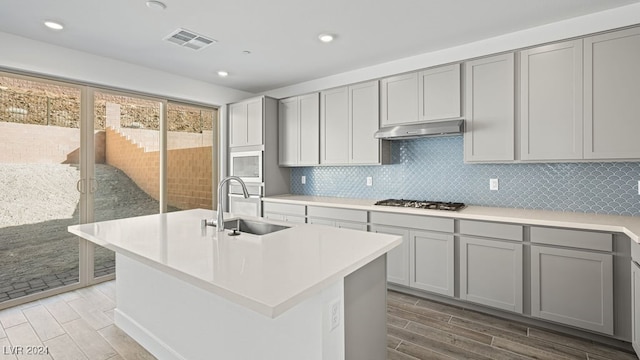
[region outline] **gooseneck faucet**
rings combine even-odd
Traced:
[[[224,232],[224,222],[222,206],[222,199],[224,195],[223,192],[223,188],[226,183],[232,180],[238,181],[242,187],[244,199],[249,198],[249,194],[245,184],[243,180],[236,176],[229,176],[220,181],[218,188],[218,195],[217,218],[217,223],[216,221],[217,232]]]

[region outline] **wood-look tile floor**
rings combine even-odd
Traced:
[[[637,359],[635,355],[580,339],[557,334],[487,315],[395,292],[388,291],[388,360],[443,359],[544,359],[630,360]],[[113,311],[115,307],[115,280],[0,311],[0,359],[27,360],[43,359],[64,360],[143,360],[156,358],[113,324]],[[11,348],[45,346],[50,354],[41,356],[22,354],[11,354]]]
[[[443,359],[537,359],[637,360],[636,355],[586,340],[563,335],[472,311],[396,292],[389,291],[387,299],[388,360]]]
[[[134,360],[156,359],[152,355],[113,324],[113,311],[115,307],[115,280],[0,311],[0,359],[34,360],[39,359],[70,360]],[[48,354],[37,356],[25,353],[29,349],[39,348],[48,349]],[[22,350],[23,354],[18,353]]]

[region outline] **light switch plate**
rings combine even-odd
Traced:
[[[306,176],[301,176],[301,184],[306,184]]]
[[[490,189],[491,191],[495,191],[499,190],[499,182],[497,178],[494,178],[490,179]]]

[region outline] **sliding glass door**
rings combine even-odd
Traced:
[[[115,257],[113,252],[76,237],[66,231],[69,225],[196,208],[211,208],[216,196],[212,190],[217,184],[217,147],[218,109],[171,102],[157,98],[118,92],[0,72],[0,309],[112,278],[115,272]]]
[[[91,201],[92,209],[90,221],[101,221],[161,213],[160,202],[161,167],[160,162],[160,133],[163,102],[159,100],[102,91],[94,91],[93,147],[94,161],[92,165],[96,188]],[[115,269],[115,257],[113,251],[97,246],[91,246],[93,250],[93,278],[114,274]]]
[[[82,192],[80,152],[82,124],[81,117],[81,102],[83,91],[82,87],[0,73],[0,307],[7,307],[17,302],[19,298],[33,297],[79,283],[80,246],[78,238],[67,232],[67,226],[80,223],[81,205],[85,198]]]

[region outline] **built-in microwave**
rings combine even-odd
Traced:
[[[263,155],[262,151],[247,151],[245,152],[230,152],[230,175],[240,177],[243,181],[253,183],[263,183],[263,167],[262,165]]]

